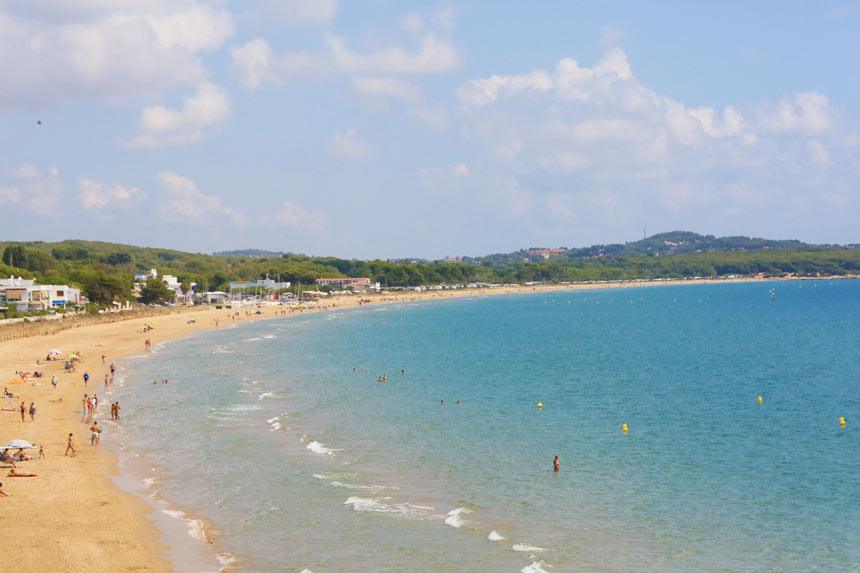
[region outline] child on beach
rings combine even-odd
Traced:
[[[31,422],[35,420],[34,419],[36,412],[36,408],[33,402],[32,401],[29,407],[29,414],[31,421]]]

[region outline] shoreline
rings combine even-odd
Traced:
[[[227,310],[210,308],[108,322],[0,343],[0,374],[5,374],[4,383],[17,397],[2,408],[16,408],[21,401],[36,403],[38,413],[34,422],[20,420],[17,411],[0,415],[0,441],[21,438],[46,446],[46,459],[22,463],[23,469],[40,475],[33,479],[1,479],[4,491],[11,496],[0,501],[8,505],[10,511],[0,512],[0,525],[18,533],[9,539],[7,548],[22,570],[37,570],[49,561],[65,571],[90,571],[94,564],[110,564],[110,570],[168,571],[178,567],[175,557],[176,531],[166,532],[157,507],[145,500],[146,492],[132,493],[122,488],[122,481],[135,479],[123,473],[112,426],[105,425],[106,447],[92,448],[83,442],[87,426],[80,422],[80,400],[83,393],[94,390],[104,396],[101,380],[108,365],[144,353],[144,339],[150,337],[154,346],[203,331],[226,328],[244,322],[292,316],[281,306],[264,306],[260,315],[246,315],[247,307],[230,310],[241,314],[236,321],[227,318]],[[421,302],[460,298],[622,288],[808,280],[857,279],[849,277],[651,281],[524,286],[413,292],[328,298],[303,312],[327,312],[358,307],[360,297],[373,305]],[[83,358],[76,374],[62,373],[61,362],[35,364],[52,348],[82,352]],[[9,385],[16,371],[31,371],[42,368],[46,377],[17,385]],[[72,459],[61,455],[68,432],[74,432],[78,455]],[[91,373],[90,385],[85,389],[81,376],[84,369]],[[184,521],[176,520],[185,538],[192,541]],[[154,324],[155,329],[145,334],[140,331],[145,323]],[[54,390],[50,381],[54,373],[60,381]],[[13,521],[18,513],[30,519]],[[100,354],[108,355],[102,366]]]

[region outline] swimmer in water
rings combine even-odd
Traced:
[[[559,472],[560,470],[560,463],[558,455],[555,455],[553,462],[553,471],[555,472]]]

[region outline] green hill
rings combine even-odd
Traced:
[[[459,262],[408,260],[361,260],[272,253],[252,250],[243,255],[224,253],[213,255],[101,242],[71,240],[53,243],[41,242],[0,242],[0,276],[16,275],[35,279],[42,283],[79,285],[91,301],[102,304],[130,298],[134,275],[155,268],[161,274],[175,275],[184,283],[196,282],[204,290],[225,290],[229,281],[268,277],[291,282],[296,286],[312,284],[316,278],[341,276],[366,277],[390,287],[479,282],[498,283],[519,283],[533,281],[575,281],[767,274],[772,275],[794,274],[803,276],[860,274],[860,249],[848,246],[811,245],[796,241],[780,241],[743,237],[716,237],[683,232],[658,234],[633,243],[550,250],[529,249],[512,253],[468,259]]]

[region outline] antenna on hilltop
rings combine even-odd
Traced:
[[[647,226],[643,225],[643,239],[644,241],[647,237],[646,232],[646,227]]]

